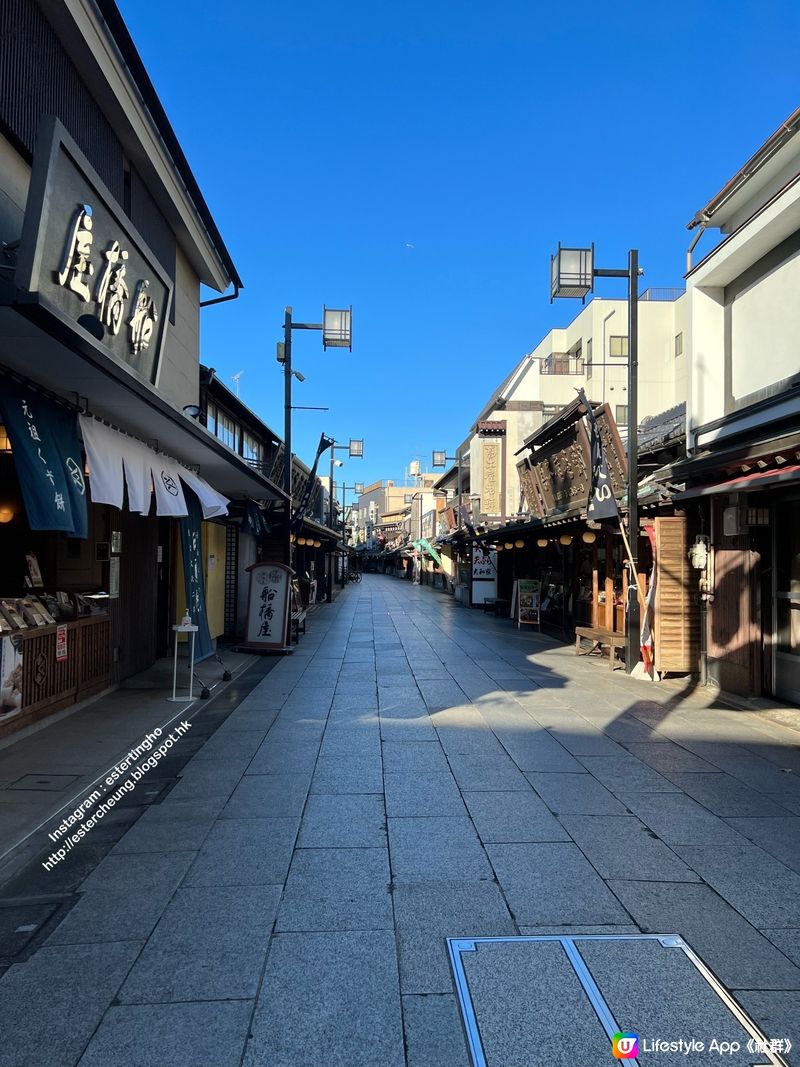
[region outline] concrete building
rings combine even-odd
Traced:
[[[437,481],[437,487],[457,496],[460,488],[464,503],[475,520],[506,521],[522,510],[515,454],[529,436],[575,398],[577,388],[584,388],[591,401],[608,404],[624,439],[626,432],[627,408],[627,300],[595,298],[565,327],[552,330],[514,369],[491,395],[458,448],[456,465]],[[678,289],[649,289],[640,296],[639,327],[639,416],[642,421],[683,403],[686,396],[686,296]]]

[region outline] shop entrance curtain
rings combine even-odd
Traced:
[[[4,376],[0,380],[0,416],[10,439],[16,469],[29,525],[32,530],[62,531],[75,538],[87,538],[88,523],[83,460],[77,433],[77,420],[74,412],[34,389]]]

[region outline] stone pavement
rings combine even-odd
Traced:
[[[699,693],[634,681],[545,638],[462,608],[450,599],[390,578],[370,575],[315,618],[298,650],[274,669],[194,756],[171,793],[144,814],[83,882],[79,901],[43,945],[0,977],[1,1067],[467,1067],[468,1059],[444,945],[444,937],[583,932],[676,932],[682,935],[771,1036],[800,1038],[800,733],[758,714],[713,705]],[[575,1050],[564,1049],[564,1065],[583,1062]]]

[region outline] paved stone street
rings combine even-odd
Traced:
[[[551,640],[458,606],[452,599],[387,577],[369,576],[316,614],[297,652],[278,664],[187,764],[176,787],[142,816],[85,880],[79,901],[43,946],[0,978],[1,1067],[465,1067],[469,1063],[445,947],[445,937],[581,932],[680,933],[771,1036],[800,1038],[800,733],[760,714],[707,705],[702,695],[636,682]],[[564,1065],[584,1062],[574,1048],[564,1050]]]

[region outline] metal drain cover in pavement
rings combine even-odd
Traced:
[[[620,1061],[655,1067],[724,1064],[734,1067],[787,1067],[776,1044],[788,1052],[783,1039],[795,1040],[791,1034],[770,1034],[774,1046],[679,935],[578,935],[447,939],[468,1046],[474,1067],[600,1067]]]
[[[6,789],[34,791],[63,791],[71,784],[78,780],[78,775],[43,774],[27,774],[8,785]]]

